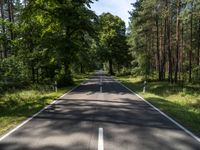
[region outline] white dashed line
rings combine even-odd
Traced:
[[[98,142],[98,150],[104,150],[103,136],[103,128],[99,128]]]

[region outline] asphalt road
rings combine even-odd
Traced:
[[[0,150],[80,150],[158,150],[200,150],[200,143],[158,112],[109,76],[99,73],[97,74],[74,90],[60,99],[53,105],[35,117],[30,121],[1,141],[0,142]]]

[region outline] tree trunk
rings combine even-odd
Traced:
[[[110,75],[114,75],[113,69],[113,65],[112,58],[110,58],[109,61],[109,73]]]
[[[157,40],[156,44],[156,48],[157,62],[157,66],[159,78],[160,81],[161,79],[161,75],[160,62],[160,58],[159,45],[159,24],[158,20],[159,22],[158,17],[157,15],[156,22],[156,36]]]
[[[165,18],[164,21],[164,36],[163,51],[162,57],[163,56],[162,60],[163,58],[162,63],[162,80],[166,79],[165,78],[165,72],[166,58],[166,51],[167,37],[167,18]]]
[[[81,74],[84,73],[83,66],[81,62],[80,67],[80,72]]]
[[[27,5],[27,0],[24,0],[24,7],[28,6]]]
[[[3,21],[1,25],[2,27],[3,40],[2,47],[3,47],[2,56],[3,58],[7,57],[7,48],[6,35],[4,22]],[[4,2],[1,0],[0,1],[1,15],[2,20],[4,21],[5,20],[4,9]]]
[[[197,46],[198,44],[197,49],[197,66],[200,66],[200,34],[198,34],[198,41]],[[200,33],[200,19],[199,17],[198,24],[198,33]]]
[[[9,0],[7,1],[8,5],[8,17],[10,22],[13,23],[14,22],[14,18],[13,5],[13,1],[11,0]],[[14,35],[12,27],[10,27],[10,39],[13,40],[14,39]]]
[[[168,79],[171,84],[173,82],[173,78],[172,75],[173,77],[172,66],[172,59],[171,44],[171,19],[170,14],[168,14],[167,21],[167,42],[168,56],[169,65],[168,68]],[[170,8],[167,0],[167,8],[168,12],[170,12]]]
[[[189,82],[191,82],[192,78],[192,56],[193,42],[193,0],[191,3],[191,11],[190,26],[190,33],[191,35],[190,40],[190,44],[189,59]]]
[[[67,82],[65,83],[61,83],[64,85],[68,84],[72,84],[73,82],[70,69],[70,63],[66,61],[64,63],[64,67],[65,77],[64,82]]]
[[[179,65],[180,63],[179,76],[179,80],[181,80],[181,75],[182,77],[182,83],[183,81],[183,61],[184,47],[184,25],[182,22],[180,29],[181,27],[181,45],[180,56],[180,60]]]
[[[39,69],[37,67],[36,72],[36,82],[39,83]]]
[[[180,18],[179,14],[180,16],[181,1],[182,0],[177,0],[177,13],[176,28],[176,49],[175,60],[176,58],[175,63],[175,69],[174,82],[177,83],[178,76],[179,64],[179,56],[180,42]]]
[[[198,25],[197,29],[198,33],[197,40],[197,49],[196,62],[197,68],[198,66],[197,73],[197,77],[199,77],[199,73],[200,69],[199,70],[200,64],[200,33],[199,35],[200,31],[200,17],[198,20]]]

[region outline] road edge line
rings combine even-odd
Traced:
[[[173,123],[178,127],[183,130],[183,131],[189,135],[193,138],[200,143],[200,138],[193,133],[187,129],[182,125],[169,116],[165,113],[163,112],[158,108],[146,100],[141,96],[126,86],[118,80],[114,78],[113,79],[128,90],[142,100],[150,106],[157,111],[162,115],[172,122]]]
[[[29,117],[21,123],[6,133],[1,136],[0,137],[0,142],[13,133],[20,128],[26,124],[34,118],[45,110],[52,106],[52,105],[57,103],[62,98],[66,95],[70,93],[83,84],[84,82],[89,80],[90,79],[86,79],[86,80],[82,82],[76,86],[72,88],[67,92],[63,94],[63,95],[59,97],[55,100],[51,102],[51,103],[40,110],[34,114],[30,117]]]

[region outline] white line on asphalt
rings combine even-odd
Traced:
[[[200,142],[200,138],[195,135],[190,131],[177,122],[169,116],[153,105],[142,97],[133,91],[129,88],[125,86],[125,85],[118,81],[119,80],[114,79],[114,80],[124,87],[131,92],[141,99],[146,103],[156,110],[157,111],[162,115],[168,119],[181,129],[189,135],[199,142]]]
[[[98,142],[98,150],[104,150],[103,136],[103,128],[99,128]]]
[[[30,117],[20,124],[13,129],[7,133],[0,137],[0,141],[1,141],[7,137],[20,128],[30,121],[35,117],[45,110],[52,106],[52,105],[57,103],[59,100],[60,99],[62,98],[67,94],[73,91],[85,82],[86,81],[83,82],[79,85],[76,86],[66,93],[61,96],[56,100],[55,100],[50,104],[46,106],[42,109]]]

